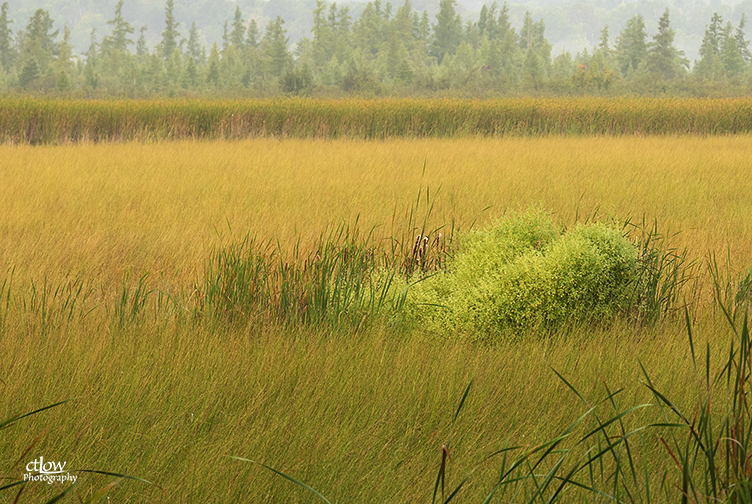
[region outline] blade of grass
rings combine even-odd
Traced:
[[[311,492],[320,498],[328,504],[332,504],[329,500],[316,490],[310,486],[271,467],[259,462],[250,459],[234,456],[230,456],[230,458],[245,462],[256,464],[261,466],[288,480],[301,487]]]

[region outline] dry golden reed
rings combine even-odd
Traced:
[[[116,101],[53,100],[15,97],[0,99],[0,142],[33,144],[143,140],[279,138],[343,138],[382,139],[399,137],[518,136],[557,135],[666,135],[685,134],[706,135],[743,133],[752,131],[752,100],[745,98],[738,99],[562,98],[515,98],[495,100],[467,100],[451,99],[313,100],[309,99]]]

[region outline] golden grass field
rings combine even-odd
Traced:
[[[392,226],[403,223],[421,188],[428,188],[435,207],[432,217],[435,223],[449,223],[453,217],[461,229],[482,224],[508,210],[536,206],[553,213],[558,221],[571,225],[577,212],[584,218],[599,208],[599,216],[657,220],[662,230],[681,231],[674,244],[688,247],[692,257],[702,258],[709,250],[724,254],[727,246],[739,268],[752,263],[752,179],[749,175],[752,136],[731,137],[486,139],[357,141],[273,140],[28,147],[2,147],[0,159],[0,272],[15,267],[17,277],[26,279],[80,272],[107,280],[120,280],[123,271],[161,273],[176,283],[191,284],[213,245],[249,233],[291,248],[296,239],[309,240],[321,233],[327,224],[360,219],[360,228],[391,237]]]
[[[316,497],[262,468],[228,458],[236,456],[262,461],[314,486],[334,502],[429,502],[454,411],[469,379],[476,378],[458,422],[447,485],[454,487],[484,456],[508,443],[529,447],[558,435],[588,408],[550,370],[560,371],[592,401],[605,399],[609,390],[625,389],[616,401],[620,409],[651,402],[654,406],[623,418],[627,427],[662,418],[645,384],[640,363],[678,405],[692,413],[704,377],[692,367],[683,317],[646,328],[619,322],[612,328],[570,330],[545,338],[489,344],[422,333],[402,334],[379,326],[357,335],[345,329],[217,326],[156,317],[118,326],[109,308],[46,329],[26,305],[32,283],[62,282],[66,275],[88,279],[111,300],[127,270],[133,279],[148,271],[154,288],[192,289],[212,249],[249,233],[279,242],[283,250],[312,242],[328,224],[345,220],[387,238],[404,223],[421,187],[435,204],[431,222],[482,226],[507,210],[539,206],[567,225],[593,214],[658,222],[659,228],[682,232],[671,241],[698,260],[699,287],[709,293],[703,258],[711,251],[724,258],[728,247],[734,272],[752,266],[752,136],[725,137],[634,137],[387,140],[383,141],[259,140],[0,147],[0,284],[13,276],[11,302],[0,301],[0,376],[3,391],[0,419],[66,399],[75,400],[0,431],[0,457],[5,475],[19,477],[26,462],[41,455],[79,467],[126,473],[153,481],[154,487],[126,479],[107,493],[108,502],[318,502]],[[648,475],[654,498],[646,498],[643,487],[633,502],[676,502],[676,469],[654,433],[633,437],[640,474]],[[706,296],[695,310],[698,353],[708,341],[714,366],[727,350],[729,330]],[[483,502],[498,476],[498,458],[481,468],[453,502]],[[83,501],[110,481],[108,477],[84,475],[76,492]],[[54,494],[54,487],[27,485],[19,501],[44,502]],[[574,490],[560,502],[584,501]],[[13,502],[16,490],[5,490],[0,497]],[[607,402],[596,411],[605,416],[612,410]]]

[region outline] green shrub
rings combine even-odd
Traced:
[[[494,334],[538,327],[554,327],[573,321],[601,320],[610,318],[629,309],[637,272],[637,249],[617,228],[601,223],[581,224],[569,232],[561,233],[542,211],[530,211],[504,218],[486,230],[474,232],[461,241],[460,249],[446,271],[415,283],[410,292],[407,308],[411,316],[431,330],[474,332],[484,334]]]

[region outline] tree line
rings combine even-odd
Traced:
[[[698,60],[692,64],[675,46],[668,8],[660,18],[657,32],[648,37],[643,16],[635,14],[612,41],[608,26],[603,26],[598,46],[572,54],[567,51],[554,56],[545,35],[544,23],[527,13],[519,27],[512,26],[507,3],[483,5],[478,22],[463,22],[456,10],[455,0],[442,0],[435,19],[413,9],[409,0],[396,9],[389,2],[371,1],[357,20],[351,17],[348,7],[317,0],[311,33],[291,49],[283,18],[277,17],[262,28],[236,8],[233,19],[225,21],[223,38],[208,49],[200,44],[199,30],[194,21],[188,33],[180,33],[174,14],[174,0],[166,0],[164,26],[159,44],[149,49],[145,41],[146,25],[137,29],[122,17],[123,0],[119,0],[109,24],[110,32],[99,39],[94,30],[86,53],[74,55],[67,25],[60,34],[48,12],[39,8],[24,27],[13,32],[6,2],[0,7],[0,92],[45,94],[85,97],[127,96],[132,97],[199,95],[254,96],[297,95],[324,96],[359,95],[466,96],[616,94],[667,94],[701,96],[747,94],[752,88],[752,56],[745,33],[745,15],[736,27],[715,13],[707,25]]]

